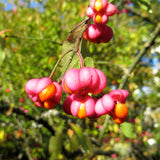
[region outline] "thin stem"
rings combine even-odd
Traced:
[[[57,62],[54,67],[49,77],[51,79],[54,74],[55,71],[58,65],[61,61],[65,55],[73,50],[73,48],[64,53],[61,57]]]
[[[17,108],[13,108],[13,112],[17,114],[18,115],[22,115],[23,116],[27,119],[31,121],[32,120],[39,124],[42,124],[54,137],[55,133],[55,132],[53,128],[49,124],[46,120],[42,120],[44,119],[37,117],[39,118],[36,118],[33,116],[25,113],[19,109]],[[4,113],[6,111],[11,107],[6,104],[3,105],[3,103],[1,108],[0,106],[0,113]]]
[[[150,38],[144,45],[142,49],[141,49],[139,53],[136,57],[135,60],[130,66],[128,70],[123,76],[121,82],[119,86],[119,89],[125,88],[124,87],[127,82],[129,76],[134,69],[141,59],[147,52],[149,48],[153,45],[155,40],[160,33],[160,24],[158,24]]]
[[[67,70],[67,69],[71,62],[73,58],[73,57],[75,54],[78,42],[78,39],[77,42],[75,44],[74,48],[72,48],[72,52],[69,59],[68,60],[68,61],[62,73],[61,74],[61,75],[58,81],[60,83],[61,80]]]
[[[45,41],[52,42],[53,44],[62,45],[62,43],[60,43],[53,41],[49,39],[42,38],[28,37],[24,37],[13,35],[5,35],[5,38],[9,38],[7,37],[11,38],[24,39],[32,40]]]
[[[111,62],[105,61],[98,61],[94,63],[99,64],[103,64],[108,65],[112,65],[118,68],[119,68],[125,72],[127,72],[127,69],[117,64]]]
[[[79,44],[81,40],[81,37],[80,39],[78,38],[76,43],[75,44],[74,49],[73,47],[72,52],[69,59],[68,60],[67,64],[65,68],[61,74],[61,75],[58,82],[61,83],[59,82],[63,79],[62,78],[66,72],[69,66],[72,61],[73,57],[74,56],[76,52],[78,47],[79,47]]]
[[[81,41],[81,38],[78,38],[78,44],[77,42],[76,52],[79,58],[81,68],[83,68],[85,65],[83,57],[80,51],[79,50],[79,45]]]
[[[102,139],[108,126],[108,117],[107,115],[104,123],[100,130],[99,137],[98,138],[99,144],[102,144]]]

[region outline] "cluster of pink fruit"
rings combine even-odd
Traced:
[[[117,9],[116,6],[110,3],[109,4],[107,0],[91,0],[90,3],[90,5],[86,11],[86,15],[91,18],[93,19],[94,24],[89,24],[83,36],[85,39],[94,43],[101,43],[99,42],[107,43],[111,40],[113,36],[113,32],[111,28],[105,24],[108,22],[110,16],[112,16],[116,13]]]
[[[63,108],[66,113],[80,118],[87,118],[94,119],[106,114],[112,116],[114,121],[119,124],[124,122],[128,115],[128,109],[125,104],[127,96],[130,95],[128,91],[122,89],[118,90],[114,90],[104,95],[98,99],[91,96],[93,94],[97,94],[101,93],[106,86],[107,82],[106,77],[103,72],[98,69],[90,67],[83,67],[79,69],[73,68],[67,71],[64,76],[62,80],[62,85],[63,89],[66,93],[70,94],[65,100],[63,104]],[[114,5],[110,3],[106,0],[91,0],[90,5],[86,12],[88,17],[93,18],[94,24],[90,24],[85,32],[83,36],[88,40],[92,42],[97,43],[103,42],[106,43],[110,41],[113,35],[113,31],[110,27],[106,25],[109,16],[115,15],[117,9]],[[40,79],[32,79],[27,82],[25,86],[25,90],[36,106],[43,107],[49,109],[53,108],[56,104],[60,103],[62,91],[60,84],[56,82],[52,82],[52,80],[48,77]]]
[[[106,77],[102,71],[98,69],[90,67],[85,67],[78,69],[72,68],[66,72],[62,80],[63,89],[66,93],[70,94],[66,99],[63,104],[63,108],[66,113],[80,118],[85,118],[87,117],[91,119],[97,118],[103,115],[108,114],[113,117],[114,121],[119,124],[125,121],[128,115],[128,109],[125,104],[127,96],[129,95],[128,91],[120,89],[121,90],[114,90],[104,95],[99,99],[91,97],[89,94],[97,94],[101,93],[106,86],[107,82]],[[58,82],[52,82],[51,78],[45,77],[41,79],[32,79],[27,82],[25,86],[25,90],[36,106],[40,107],[44,107],[48,109],[53,108],[56,104],[60,103],[62,91],[62,89]]]
[[[36,106],[40,107],[44,107],[48,109],[49,109],[53,108],[56,104],[60,103],[62,91],[62,89],[58,82],[52,82],[51,78],[45,77],[41,79],[32,79],[27,82],[25,86],[25,90],[27,94],[28,94],[30,98],[34,103]]]
[[[62,82],[63,88],[65,92],[70,94],[66,99],[63,104],[63,108],[66,113],[78,117],[82,119],[87,117],[92,119],[97,118],[103,115],[108,114],[113,117],[114,121],[119,124],[125,121],[128,115],[128,109],[124,104],[128,95],[129,95],[128,91],[124,90],[116,90],[112,91],[108,94],[102,95],[104,96],[98,99],[90,96],[89,97],[88,93],[95,94],[101,93],[104,88],[106,87],[107,80],[103,72],[97,69],[89,67],[83,67],[85,68],[77,69],[71,69],[67,71],[63,78]]]

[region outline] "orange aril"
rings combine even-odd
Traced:
[[[51,99],[49,100],[44,101],[44,107],[47,109],[52,109],[55,105],[54,101],[52,101]]]
[[[67,86],[65,80],[64,83],[64,87],[69,94],[72,94],[72,92]]]
[[[55,95],[56,91],[56,88],[54,84],[52,83],[49,85],[39,93],[39,97],[42,102],[43,102],[51,98]]]
[[[128,109],[126,105],[122,103],[118,103],[115,105],[114,112],[115,117],[122,119],[125,119],[128,115]]]
[[[102,10],[102,4],[101,0],[96,0],[95,5],[95,10],[98,12]]]
[[[102,19],[102,14],[100,13],[96,15],[95,20],[96,23],[101,23]]]
[[[79,110],[77,116],[81,119],[85,118],[86,116],[85,104],[83,103],[82,102],[79,108]]]
[[[119,118],[115,116],[113,116],[113,119],[115,123],[119,124],[123,123],[126,119],[127,118]]]

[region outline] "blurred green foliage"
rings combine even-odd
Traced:
[[[81,120],[65,114],[62,109],[62,105],[67,95],[63,92],[61,103],[51,110],[35,107],[33,103],[28,97],[24,90],[25,83],[32,78],[41,78],[45,76],[49,76],[54,66],[62,53],[62,44],[76,24],[85,19],[85,11],[89,4],[89,1],[79,0],[71,1],[73,0],[36,0],[40,5],[40,7],[31,7],[31,0],[27,0],[21,1],[15,0],[7,2],[14,6],[12,10],[6,10],[5,4],[0,1],[0,103],[0,159],[16,159],[30,160],[51,159],[96,159],[101,160],[108,159],[124,159],[128,160],[143,159],[148,159],[153,160],[160,159],[160,137],[159,133],[160,127],[160,105],[159,101],[160,97],[160,61],[159,63],[160,55],[160,37],[156,38],[154,42],[149,48],[142,59],[136,66],[130,75],[124,89],[129,90],[130,94],[127,103],[129,110],[129,116],[126,124],[120,125],[115,124],[112,119],[104,116],[96,120]],[[107,87],[104,91],[105,94],[112,89],[117,89],[126,70],[134,61],[139,52],[150,37],[160,20],[160,6],[158,0],[140,0],[138,1],[134,0],[129,5],[123,0],[112,0],[119,10],[119,13],[110,18],[108,24],[114,30],[114,38],[107,44],[95,44],[87,42],[86,46],[88,50],[84,50],[90,57],[85,61],[92,66],[93,64],[104,72],[107,78]],[[53,78],[56,82],[61,74],[61,63],[55,73]],[[100,144],[99,135],[105,123],[107,127]],[[46,123],[50,125],[55,131],[55,135],[46,127]],[[3,35],[1,31],[4,31]]]

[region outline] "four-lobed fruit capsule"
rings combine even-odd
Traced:
[[[73,68],[67,71],[64,76],[62,80],[62,83],[63,89],[66,93],[73,94],[87,95],[88,93],[97,94],[101,92],[105,88],[107,81],[106,77],[104,73],[98,69],[97,69],[90,67],[84,67],[80,69],[77,69]]]
[[[87,28],[83,35],[84,38],[89,41],[95,43],[99,43],[104,42],[102,43],[107,43],[112,39],[113,35],[113,30],[108,26],[104,24],[89,24]]]
[[[117,10],[116,6],[110,3],[109,4],[107,0],[91,0],[90,2],[90,6],[88,7],[86,11],[86,15],[91,18],[93,18],[93,22],[95,23],[99,23],[106,24],[108,22],[109,16],[113,16],[116,12]]]
[[[63,104],[63,108],[66,113],[80,118],[81,119],[88,117],[88,118],[93,116],[95,113],[95,108],[94,108],[96,100],[92,97],[88,95],[83,95],[75,94],[71,94],[71,95],[67,97]]]
[[[56,82],[52,82],[51,78],[45,77],[41,79],[32,79],[27,82],[25,86],[25,90],[36,106],[43,107],[50,109],[54,107],[56,103],[57,104],[60,103],[61,98],[62,90],[61,86]]]
[[[107,80],[103,72],[95,68],[89,67],[84,67],[80,69],[73,68],[67,71],[63,78],[62,83],[63,88],[65,92],[71,94],[66,99],[63,104],[63,108],[66,113],[78,117],[82,119],[87,117],[91,119],[97,118],[103,115],[108,114],[113,117],[114,122],[118,124],[123,123],[126,119],[128,115],[128,107],[124,104],[129,93],[127,90],[119,89],[121,90],[113,90],[98,99],[92,97],[88,95],[88,93],[97,94],[102,92],[106,85]],[[53,108],[56,104],[60,103],[62,91],[62,89],[58,82],[52,82],[51,78],[45,77],[41,79],[32,79],[27,82],[25,86],[25,90],[36,106],[43,107],[49,109]]]
[[[113,90],[108,93],[110,94],[106,94],[101,97],[102,98],[97,99],[92,97],[88,95],[88,93],[97,94],[102,92],[106,85],[106,78],[103,72],[97,69],[90,67],[83,67],[85,68],[77,69],[73,68],[67,71],[62,80],[62,84],[63,88],[66,93],[71,94],[66,99],[63,104],[63,108],[65,113],[81,118],[85,118],[87,117],[91,119],[97,118],[103,115],[108,114],[114,118],[112,119],[116,122],[115,123],[119,124],[125,121],[128,115],[128,109],[126,105],[124,104],[129,93],[127,90],[120,89],[118,90]]]

